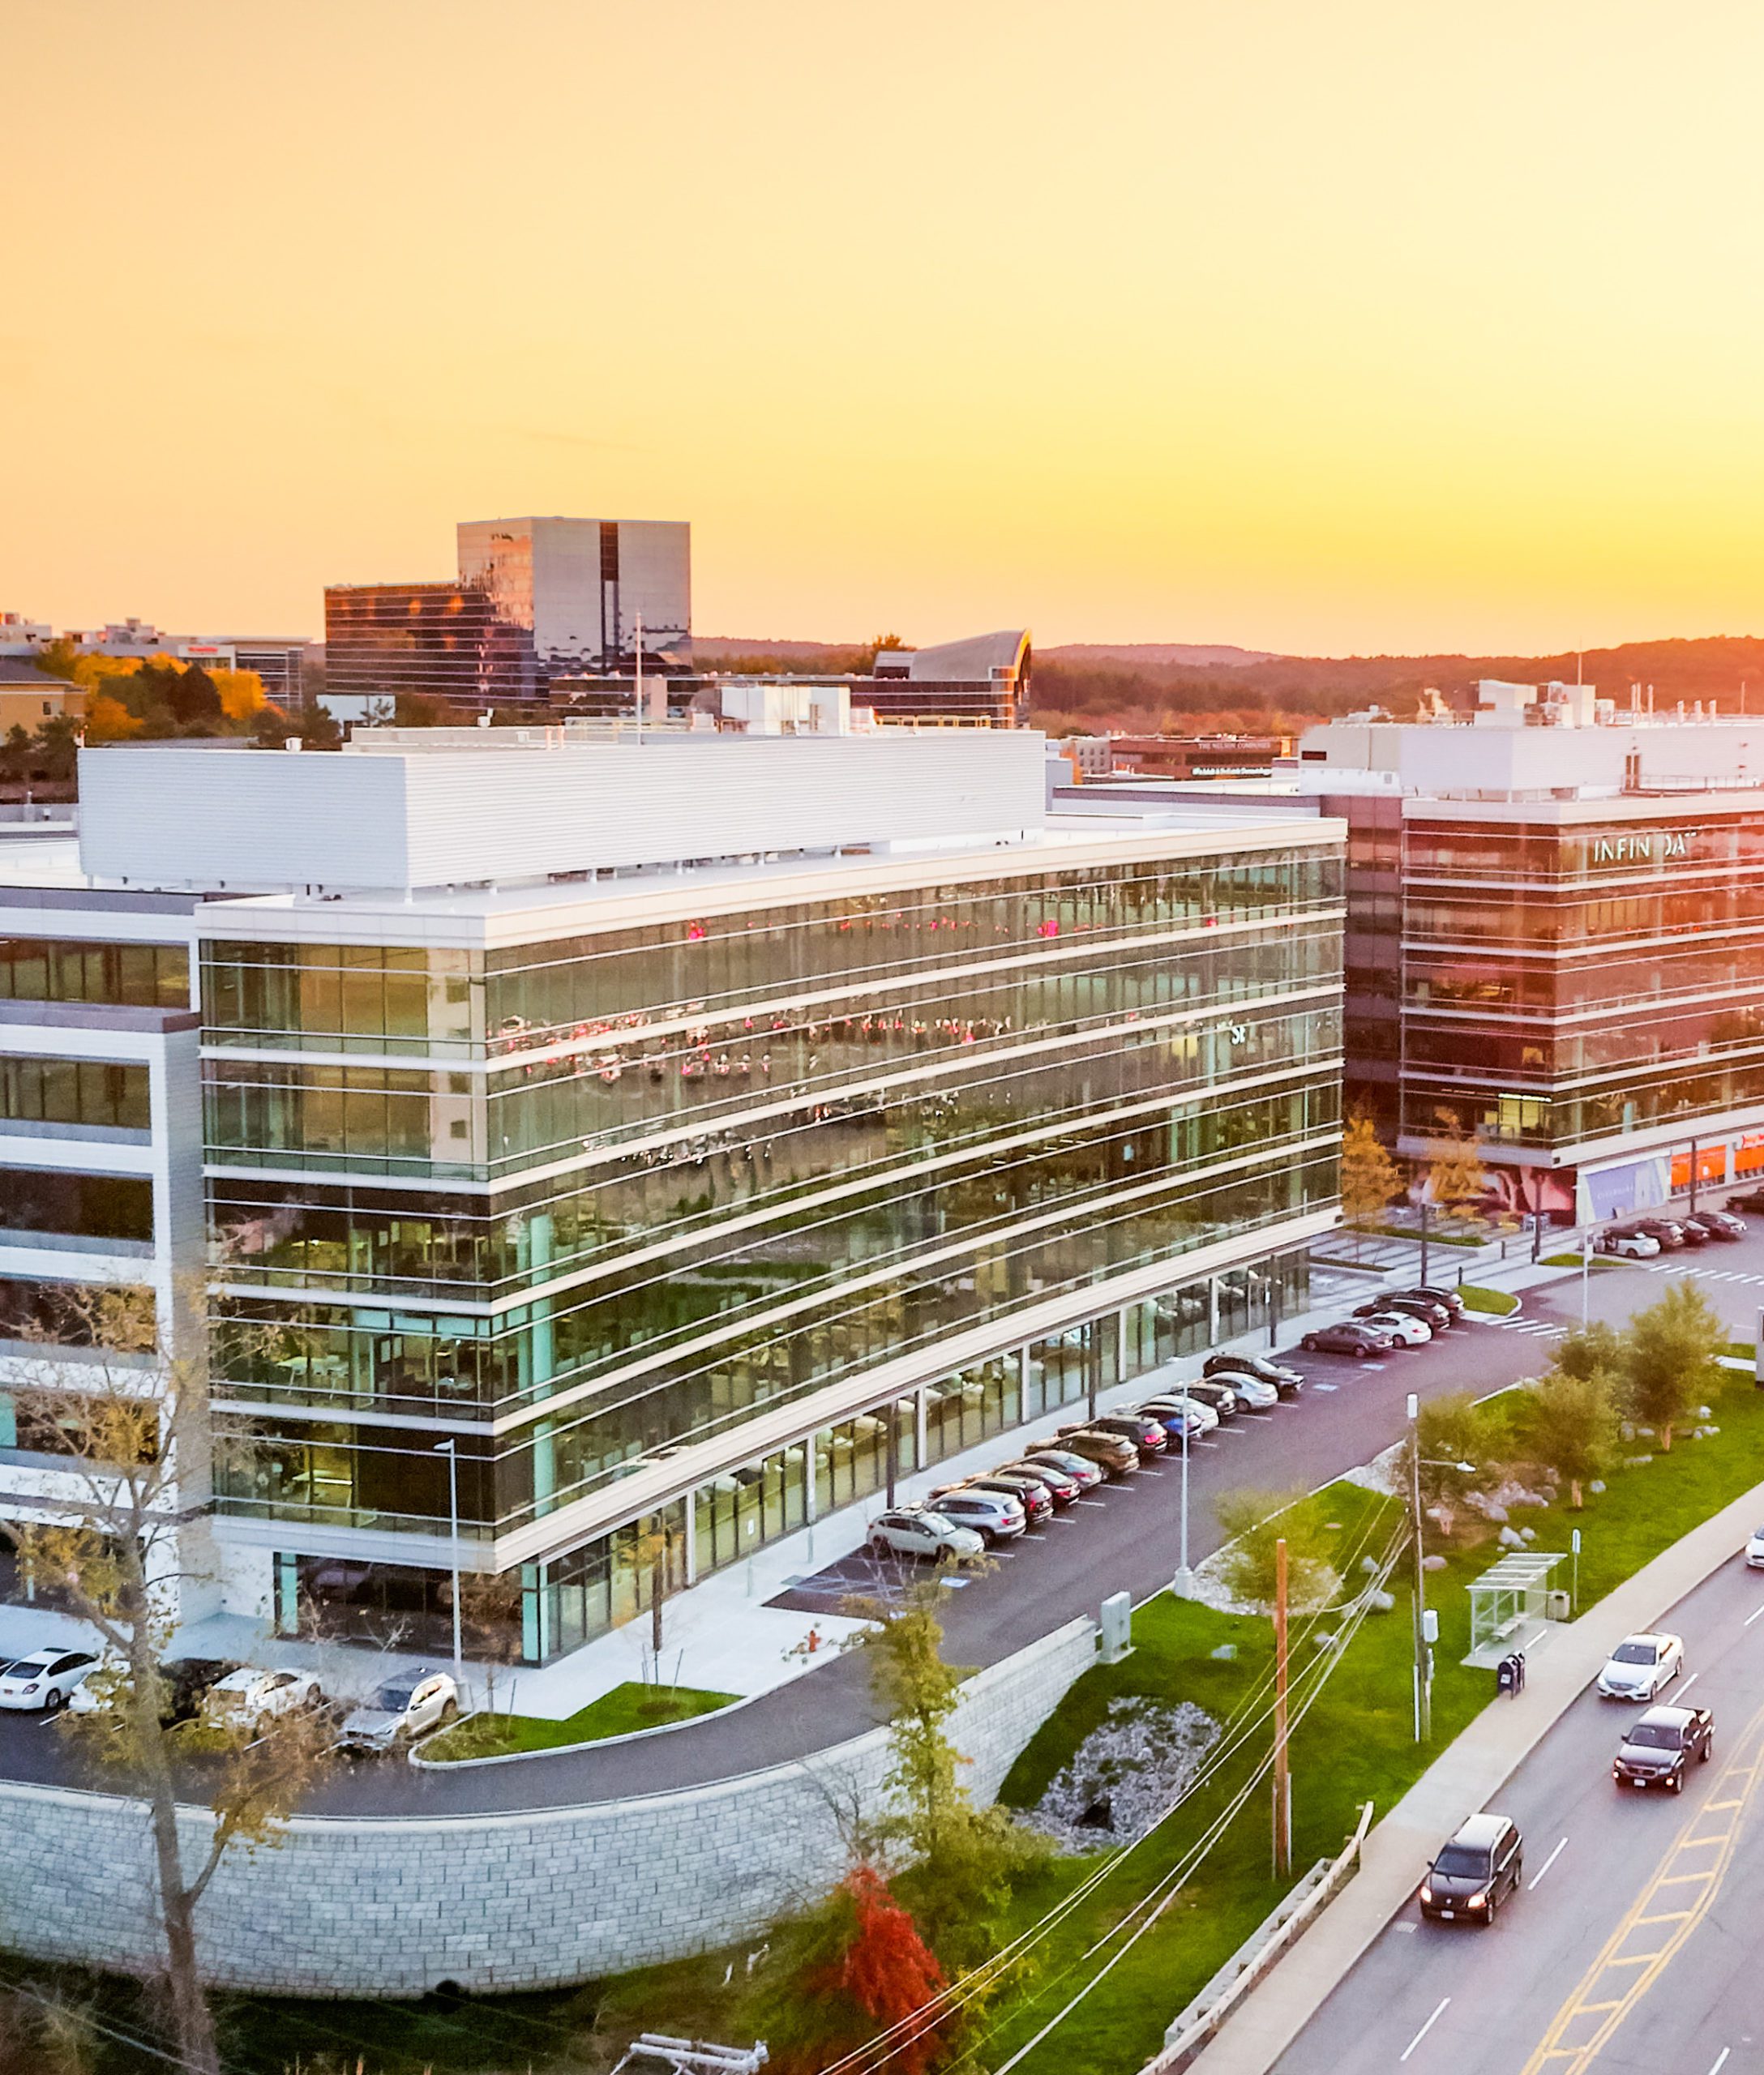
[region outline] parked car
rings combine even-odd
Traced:
[[[1454,1324],[1462,1322],[1466,1317],[1466,1307],[1461,1291],[1450,1286],[1420,1285],[1398,1294],[1405,1297],[1422,1298],[1445,1307]]]
[[[1628,1229],[1645,1233],[1656,1239],[1663,1251],[1678,1251],[1690,1243],[1685,1227],[1675,1220],[1663,1218],[1636,1219]]]
[[[903,1555],[940,1561],[978,1556],[987,1546],[983,1537],[971,1527],[956,1524],[935,1508],[895,1508],[880,1514],[869,1528],[869,1547],[876,1556]]]
[[[1389,1336],[1361,1322],[1351,1320],[1329,1324],[1304,1334],[1300,1345],[1307,1351],[1337,1353],[1365,1358],[1388,1352],[1394,1344]]]
[[[1620,1258],[1635,1259],[1651,1259],[1657,1256],[1662,1250],[1659,1242],[1652,1234],[1641,1231],[1613,1228],[1600,1234],[1595,1241],[1595,1250],[1599,1253]]]
[[[1219,1422],[1236,1416],[1247,1401],[1233,1386],[1228,1376],[1217,1375],[1182,1384],[1175,1389],[1159,1394],[1162,1400],[1184,1397],[1210,1408]]]
[[[1003,1472],[989,1472],[968,1479],[965,1488],[1007,1494],[1018,1499],[1024,1508],[1029,1526],[1038,1526],[1051,1516],[1054,1508],[1053,1495],[1038,1478]]]
[[[1744,1210],[1757,1213],[1764,1213],[1764,1184],[1729,1196],[1727,1200],[1727,1209],[1729,1213]]]
[[[1079,1497],[1084,1487],[1075,1475],[1047,1463],[1033,1463],[1025,1460],[1004,1464],[998,1474],[1035,1482],[1043,1487],[1056,1507],[1068,1505]]]
[[[1248,1374],[1274,1385],[1281,1396],[1297,1395],[1304,1388],[1304,1379],[1300,1371],[1265,1356],[1252,1354],[1214,1353],[1207,1356],[1203,1364],[1203,1377],[1219,1377],[1228,1384],[1233,1374]]]
[[[202,1703],[203,1718],[223,1726],[260,1730],[265,1724],[298,1710],[322,1707],[325,1698],[319,1681],[313,1675],[290,1670],[268,1670],[247,1666],[219,1679],[208,1689]]]
[[[1277,1406],[1281,1396],[1278,1385],[1248,1371],[1217,1372],[1210,1378],[1203,1379],[1201,1388],[1222,1386],[1231,1390],[1244,1410],[1269,1410]]]
[[[10,1663],[0,1675],[0,1709],[57,1712],[66,1705],[79,1685],[100,1662],[92,1652],[54,1648],[37,1651]]]
[[[1373,1308],[1359,1311],[1354,1315],[1374,1330],[1386,1333],[1395,1346],[1406,1348],[1428,1345],[1433,1337],[1433,1328],[1423,1320],[1406,1311]]]
[[[1764,1568],[1764,1525],[1752,1533],[1748,1541],[1745,1550],[1745,1562],[1748,1568]]]
[[[1102,1481],[1107,1471],[1098,1461],[1082,1454],[1051,1445],[1043,1445],[1027,1451],[1023,1460],[1025,1467],[1040,1470],[1044,1468],[1074,1480],[1081,1493],[1090,1490]]]
[[[1661,1786],[1676,1794],[1684,1789],[1686,1769],[1692,1757],[1704,1764],[1712,1756],[1713,1718],[1709,1708],[1665,1705],[1649,1708],[1626,1731],[1612,1763],[1612,1776],[1616,1783],[1642,1788]]]
[[[1021,1500],[1011,1495],[962,1487],[936,1500],[936,1510],[953,1524],[973,1529],[989,1547],[998,1542],[1015,1539],[1027,1531],[1027,1517]]]
[[[165,1728],[199,1718],[208,1689],[239,1668],[234,1661],[182,1658],[167,1661],[158,1667],[163,1684],[160,1722]],[[100,1680],[109,1690],[104,1696],[94,1689],[90,1676],[74,1691],[68,1705],[73,1713],[96,1713],[119,1684],[126,1684],[126,1675],[119,1669],[118,1680]]]
[[[1702,1228],[1711,1239],[1723,1243],[1736,1242],[1744,1238],[1747,1229],[1743,1221],[1719,1209],[1699,1209],[1689,1221]]]
[[[1518,1827],[1508,1818],[1491,1813],[1471,1816],[1439,1851],[1419,1890],[1418,1900],[1424,1915],[1433,1919],[1492,1923],[1504,1900],[1518,1889],[1522,1873],[1522,1839]]]
[[[1601,1696],[1629,1701],[1641,1700],[1653,1701],[1667,1684],[1681,1675],[1685,1667],[1682,1639],[1669,1633],[1645,1632],[1633,1635],[1619,1645],[1597,1677],[1596,1689]]]
[[[1173,1395],[1150,1401],[1138,1409],[1144,1415],[1162,1424],[1171,1442],[1180,1448],[1184,1434],[1191,1441],[1217,1429],[1219,1423],[1218,1414],[1212,1407],[1187,1396]]]
[[[1454,1316],[1448,1308],[1434,1298],[1403,1293],[1394,1293],[1377,1300],[1378,1309],[1387,1313],[1399,1313],[1416,1318],[1436,1332],[1443,1332],[1451,1326]]]
[[[344,1751],[366,1755],[379,1753],[452,1721],[459,1711],[459,1691],[451,1675],[427,1668],[403,1672],[384,1682],[368,1703],[351,1711],[342,1725],[337,1741]]]
[[[1140,1459],[1138,1449],[1115,1434],[1088,1429],[1066,1428],[1050,1442],[1038,1444],[1034,1453],[1044,1448],[1088,1458],[1112,1477],[1120,1477],[1137,1466]]]
[[[1088,1431],[1111,1434],[1131,1444],[1142,1457],[1160,1453],[1167,1447],[1168,1437],[1162,1423],[1129,1413],[1104,1415],[1088,1423]]]

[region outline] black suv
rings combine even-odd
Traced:
[[[1276,1388],[1282,1397],[1295,1395],[1304,1388],[1304,1379],[1301,1372],[1260,1354],[1221,1353],[1209,1354],[1203,1363],[1203,1376],[1229,1385],[1232,1373],[1246,1374]]]
[[[1469,1818],[1438,1854],[1419,1889],[1417,1898],[1424,1917],[1491,1923],[1505,1898],[1518,1889],[1522,1873],[1522,1839],[1517,1826],[1508,1817],[1480,1813]]]
[[[1700,1707],[1663,1705],[1649,1708],[1626,1732],[1612,1763],[1612,1777],[1618,1785],[1644,1788],[1659,1785],[1675,1793],[1683,1791],[1686,1769],[1692,1756],[1706,1764],[1712,1756],[1713,1721],[1711,1710]]]
[[[1398,1294],[1404,1297],[1424,1298],[1445,1307],[1454,1323],[1464,1318],[1466,1307],[1461,1292],[1455,1288],[1442,1286],[1417,1286]]]

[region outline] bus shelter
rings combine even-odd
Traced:
[[[1548,1621],[1567,1617],[1567,1594],[1552,1584],[1557,1567],[1567,1560],[1563,1554],[1523,1550],[1509,1551],[1467,1587],[1471,1602],[1471,1648],[1466,1663],[1491,1668],[1512,1649],[1523,1649],[1541,1632]]]

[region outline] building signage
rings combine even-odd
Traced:
[[[1689,832],[1666,831],[1595,837],[1593,845],[1594,863],[1662,862],[1688,857]]]

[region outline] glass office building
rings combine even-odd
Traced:
[[[214,1302],[218,1529],[231,1551],[267,1567],[274,1619],[345,1636],[445,1638],[455,1529],[482,1607],[527,1661],[545,1661],[636,1611],[661,1575],[679,1587],[930,1465],[1304,1303],[1305,1242],[1333,1222],[1337,1195],[1342,905],[1338,829],[1234,827],[1090,829],[895,856],[791,860],[374,908],[298,902],[267,927],[255,901],[209,905],[200,922],[203,1072]]]

